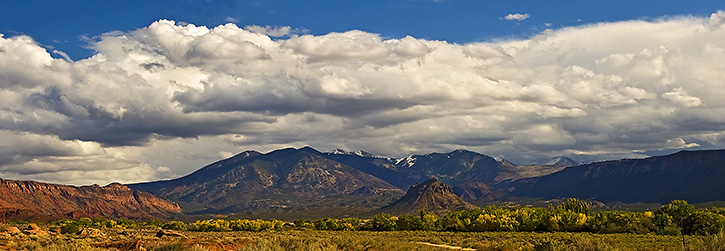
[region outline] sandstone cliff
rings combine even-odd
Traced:
[[[145,219],[166,218],[175,214],[181,213],[179,206],[171,202],[159,198],[149,193],[135,190],[123,185],[115,183],[103,187],[96,185],[79,187],[44,183],[31,181],[20,181],[0,179],[0,220],[13,220],[17,219],[32,220],[51,220],[61,218],[97,217],[112,218]]]

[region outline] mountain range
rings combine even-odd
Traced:
[[[674,199],[683,199],[694,203],[725,200],[725,150],[683,151],[669,155],[637,159],[626,159],[582,164],[561,156],[541,165],[518,166],[501,158],[495,158],[467,150],[392,158],[378,156],[362,151],[352,152],[340,150],[325,153],[309,147],[280,149],[267,153],[246,151],[203,167],[188,175],[175,179],[123,185],[73,187],[33,182],[0,180],[0,211],[7,216],[36,212],[42,215],[57,215],[74,216],[95,214],[105,217],[142,218],[168,216],[182,211],[186,214],[235,214],[239,217],[273,217],[284,219],[358,216],[380,211],[409,213],[419,209],[450,210],[468,207],[469,203],[481,205],[494,202],[544,200],[574,197],[599,202],[630,202],[666,203]],[[53,209],[54,205],[64,205],[59,209]]]
[[[386,158],[361,151],[353,152],[340,150],[324,153],[309,147],[276,150],[265,154],[251,151],[206,166],[191,174],[177,179],[128,185],[129,187],[154,194],[178,203],[189,213],[234,213],[257,214],[265,212],[281,217],[292,215],[301,216],[311,215],[342,216],[378,209],[404,197],[406,191],[432,178],[448,185],[455,194],[469,203],[482,204],[499,201],[575,197],[606,202],[645,202],[666,203],[673,199],[683,199],[695,202],[718,200],[725,200],[724,188],[720,181],[725,175],[725,150],[701,151],[685,151],[671,155],[638,159],[628,159],[582,164],[565,157],[559,156],[542,165],[517,166],[508,161],[461,149],[450,152],[408,156],[403,158]],[[714,189],[719,192],[705,192]]]

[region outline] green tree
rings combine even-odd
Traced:
[[[177,230],[181,231],[186,230],[186,225],[184,222],[178,221],[170,221],[161,226],[164,229]]]
[[[684,200],[673,200],[668,204],[661,207],[657,212],[661,213],[665,213],[672,216],[674,222],[681,227],[683,222],[687,218],[696,211],[693,205],[688,204],[688,202]]]
[[[465,225],[464,221],[461,219],[463,216],[461,211],[457,212],[452,212],[448,214],[441,220],[441,224],[440,224],[442,229],[448,231],[464,231],[466,226]]]
[[[719,233],[721,231],[725,228],[725,216],[718,214],[706,211],[696,211],[688,216],[683,222],[682,229],[684,234],[710,235]]]
[[[421,230],[422,228],[422,219],[419,217],[412,215],[408,214],[404,214],[399,216],[397,221],[396,224],[398,230]]]
[[[439,221],[437,215],[433,214],[432,214],[425,213],[421,214],[421,229],[424,230],[437,230],[440,228],[439,225]]]
[[[357,218],[344,218],[340,220],[338,224],[338,228],[335,230],[350,231],[356,230],[360,227],[361,221],[361,220]]]
[[[581,213],[585,215],[589,215],[589,207],[587,203],[578,199],[574,198],[570,198],[559,206],[562,210],[577,213]]]
[[[545,228],[549,218],[549,213],[546,209],[542,208],[519,208],[512,212],[513,216],[519,224],[517,231],[536,231],[545,230]]]
[[[386,213],[382,213],[372,218],[374,219],[370,222],[372,230],[381,231],[392,231],[397,229],[396,227],[397,221],[397,217],[391,215]]]

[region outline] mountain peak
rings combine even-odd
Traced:
[[[508,160],[504,158],[499,156],[500,157],[494,157],[495,160],[500,163],[504,165],[511,166],[517,166],[517,165]]]
[[[556,166],[570,166],[579,165],[580,163],[573,160],[567,157],[563,156],[557,156],[553,158],[543,165]]]
[[[415,184],[407,191],[406,195],[399,200],[381,209],[381,211],[394,214],[415,213],[421,210],[438,214],[445,214],[449,212],[454,211],[473,208],[474,206],[464,201],[453,192],[452,188],[435,178],[431,178],[421,183]]]
[[[317,150],[309,146],[305,146],[296,150],[304,152],[309,152],[317,154],[322,153]]]

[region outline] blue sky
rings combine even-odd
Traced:
[[[521,164],[542,163],[559,154],[582,161],[644,157],[686,150],[725,148],[725,7],[723,1],[417,1],[412,0],[354,1],[23,1],[0,0],[0,178],[27,179],[68,184],[127,183],[179,177],[215,161],[246,150],[270,151],[279,148],[311,146],[322,151],[361,150],[389,157],[467,149]]]
[[[455,43],[465,43],[532,36],[546,29],[581,25],[589,23],[608,22],[636,19],[649,19],[675,15],[705,16],[725,7],[723,1],[626,1],[622,0],[604,1],[541,1],[537,0],[517,1],[451,0],[430,1],[426,0],[355,0],[283,1],[279,0],[257,1],[186,0],[180,1],[79,1],[9,0],[0,3],[0,33],[10,36],[21,34],[29,35],[42,44],[67,53],[75,60],[92,55],[92,51],[83,48],[86,44],[83,38],[97,36],[110,31],[128,31],[144,27],[159,19],[167,19],[211,27],[231,22],[243,27],[247,25],[274,26],[288,26],[316,35],[359,29],[386,37],[399,38],[409,35],[417,38],[448,41]],[[530,14],[528,19],[520,21],[503,19],[507,14]]]

